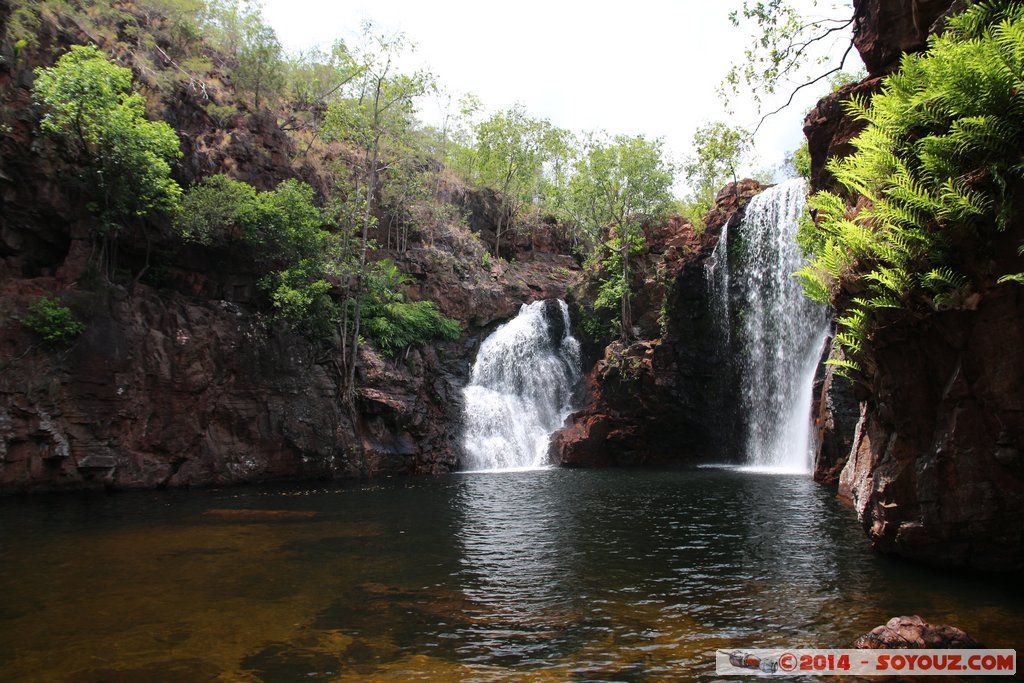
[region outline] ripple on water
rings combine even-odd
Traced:
[[[575,472],[550,470],[498,475],[466,475],[338,488],[266,489],[92,498],[0,501],[5,523],[0,529],[0,656],[5,680],[154,680],[161,667],[184,673],[176,680],[353,680],[390,677],[403,680],[712,680],[714,648],[773,646],[842,646],[894,614],[919,613],[931,620],[956,623],[992,646],[1015,647],[1009,640],[1024,632],[1024,605],[1016,593],[998,583],[952,578],[872,554],[849,510],[838,506],[829,492],[800,477],[754,475],[726,470]],[[212,518],[203,512],[230,508],[253,509]]]

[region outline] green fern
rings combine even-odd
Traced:
[[[980,0],[949,21],[946,33],[930,38],[928,52],[904,57],[899,72],[886,78],[881,93],[870,100],[860,95],[844,102],[848,115],[868,125],[852,143],[856,153],[843,159],[832,159],[826,167],[849,195],[867,198],[855,213],[837,193],[819,192],[808,203],[816,213],[817,236],[802,236],[802,244],[811,251],[811,263],[798,273],[809,297],[831,302],[841,280],[858,278],[867,283],[866,294],[843,305],[835,342],[847,352],[846,361],[833,363],[848,372],[859,373],[869,355],[872,331],[879,320],[928,297],[937,308],[960,302],[973,285],[956,268],[959,235],[1008,225],[1015,190],[1024,180],[1024,166],[1018,150],[1024,145],[1024,22],[1024,1]],[[1024,273],[1005,274],[999,281],[1024,283]]]

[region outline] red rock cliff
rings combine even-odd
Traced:
[[[1017,284],[996,285],[995,274],[1012,270],[1011,256],[1024,236],[1024,224],[1016,223],[994,242],[962,245],[971,256],[968,276],[980,286],[958,309],[902,318],[881,329],[872,343],[875,368],[857,392],[861,410],[855,432],[837,413],[827,377],[817,414],[822,445],[817,464],[817,476],[828,481],[838,477],[840,495],[854,505],[864,529],[876,547],[885,552],[931,563],[990,571],[1019,571],[1024,568],[1024,389],[1024,359],[1019,350],[1024,337],[1024,294]],[[929,32],[941,27],[941,17],[959,6],[948,1],[855,2],[859,19],[856,43],[873,77],[896,69],[901,53],[923,49]],[[826,157],[851,153],[849,142],[859,127],[843,115],[837,101],[855,92],[872,92],[880,86],[876,77],[825,98],[805,121],[814,167],[814,189],[831,188],[831,181],[822,171]],[[836,451],[839,444],[853,443],[847,454]]]

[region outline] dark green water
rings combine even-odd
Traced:
[[[1018,647],[1024,634],[1024,598],[998,582],[951,577],[873,555],[850,512],[807,478],[721,471],[548,471],[461,475],[336,488],[312,487],[7,499],[0,502],[0,681],[65,681],[552,680],[713,680],[714,649],[768,646],[841,647],[893,615],[918,614],[931,621],[957,624],[992,647]]]

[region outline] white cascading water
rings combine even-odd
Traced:
[[[573,408],[572,402],[581,378],[580,344],[571,334],[568,308],[564,301],[537,301],[522,307],[517,317],[495,330],[481,345],[472,372],[471,384],[464,389],[464,444],[467,468],[473,470],[498,470],[540,468],[548,465],[548,447],[550,435],[561,426]],[[560,314],[562,325],[550,325],[549,316]]]
[[[740,399],[746,418],[745,451],[746,463],[753,468],[792,472],[808,472],[811,466],[810,415],[813,382],[822,347],[828,335],[827,309],[804,296],[800,281],[792,275],[804,265],[796,237],[799,218],[803,210],[807,192],[805,183],[797,178],[768,189],[750,201],[737,235],[729,237],[723,232],[713,268],[708,273],[713,295],[722,297],[714,306],[725,309],[726,320],[731,322],[733,347],[736,351],[742,389]],[[731,259],[736,267],[729,273],[728,248],[736,250]]]

